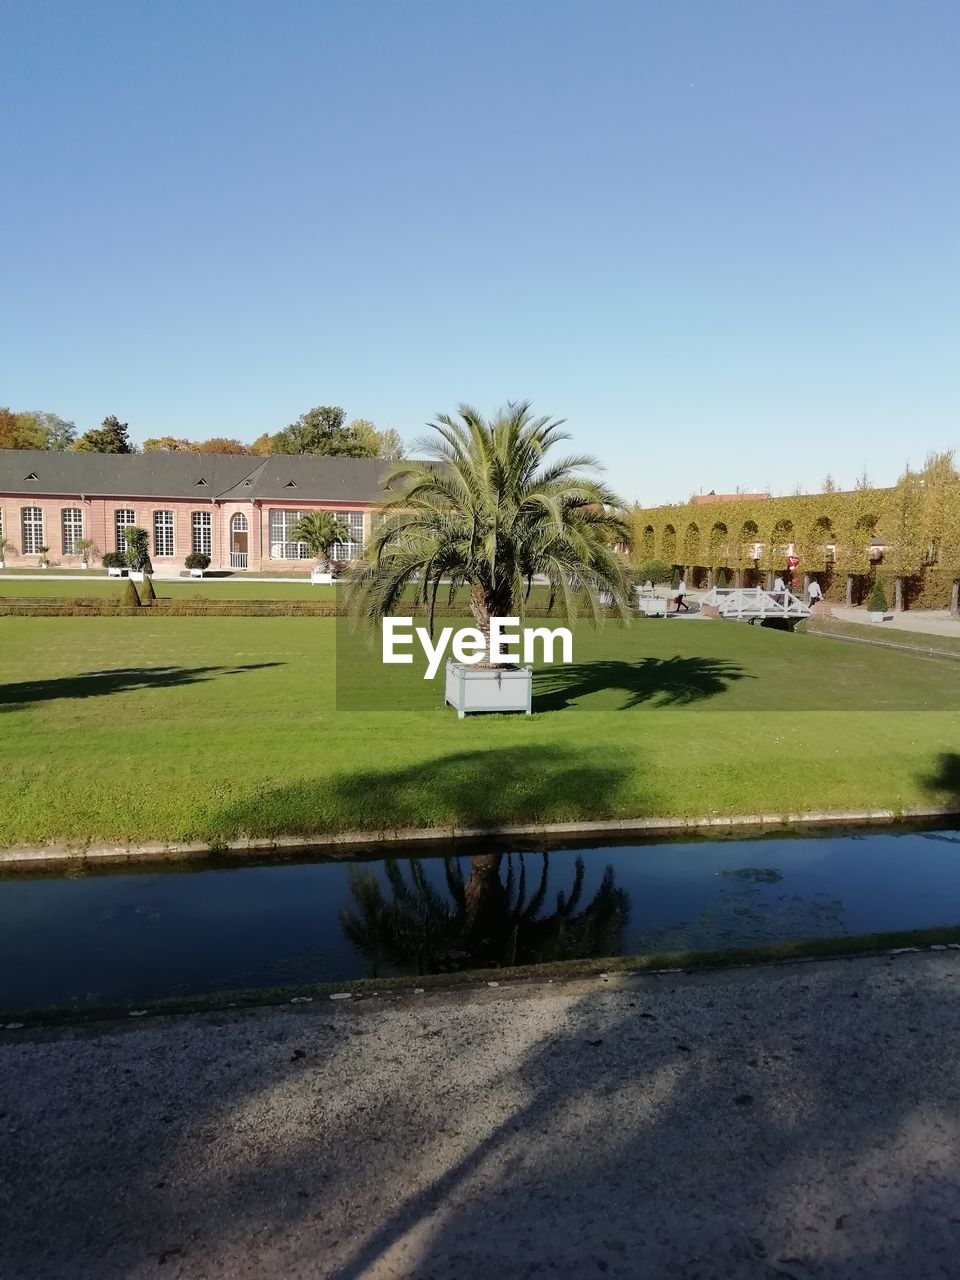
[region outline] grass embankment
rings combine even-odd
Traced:
[[[885,627],[881,624],[859,624],[831,618],[827,619],[812,619],[800,625],[803,631],[815,635],[859,641],[876,646],[888,646],[915,650],[922,653],[939,653],[960,658],[960,637],[946,636],[924,631],[913,631],[900,627]]]
[[[724,623],[657,621],[576,634],[575,665],[538,671],[532,716],[458,718],[442,705],[441,682],[426,683],[413,668],[389,668],[412,708],[405,711],[336,711],[334,650],[338,624],[328,619],[110,618],[6,618],[0,627],[0,845],[154,840],[223,842],[239,835],[273,836],[408,827],[602,819],[644,816],[692,817],[868,807],[905,807],[960,799],[960,683],[952,661]],[[376,709],[390,686],[379,663],[370,666],[367,706]]]

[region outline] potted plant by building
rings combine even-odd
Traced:
[[[49,566],[48,555],[49,547],[41,546],[39,550],[39,568],[46,570]]]
[[[95,547],[92,539],[83,538],[76,541],[75,546],[75,552],[81,556],[81,568],[85,570],[90,569],[95,553]]]
[[[209,556],[203,553],[192,552],[185,557],[184,564],[189,571],[191,577],[202,578],[204,572],[209,566],[211,561]]]
[[[107,571],[108,577],[117,578],[126,576],[128,568],[124,553],[116,551],[112,551],[103,554],[102,559],[102,565]]]
[[[128,526],[124,531],[124,537],[126,545],[126,559],[129,571],[129,577],[134,581],[143,582],[146,575],[151,574],[153,569],[149,554],[149,538],[146,530],[136,526]]]
[[[5,555],[8,550],[13,551],[15,550],[12,544],[7,538],[0,536],[0,570],[5,569]]]
[[[290,535],[292,541],[305,543],[316,562],[311,572],[311,583],[333,583],[329,551],[338,543],[347,543],[351,541],[351,532],[347,525],[331,512],[320,510],[305,514],[293,526]]]
[[[887,601],[883,585],[879,577],[874,583],[867,604],[871,622],[882,623],[885,619],[885,614],[887,607]]]
[[[491,422],[464,404],[456,416],[440,415],[432,425],[434,434],[416,443],[421,457],[396,463],[387,471],[380,521],[351,577],[348,596],[352,616],[374,628],[400,605],[408,609],[413,602],[428,606],[431,630],[440,589],[450,602],[465,588],[475,624],[488,649],[492,617],[517,617],[522,622],[534,576],[544,580],[559,619],[568,623],[582,613],[598,621],[607,611],[624,620],[628,617],[627,581],[622,560],[614,548],[626,536],[616,512],[623,506],[596,476],[597,464],[588,456],[571,456],[550,463],[546,457],[557,443],[568,438],[559,421],[533,417],[528,403],[508,404]],[[458,702],[458,709],[530,709],[532,669],[491,666],[486,658],[477,664],[447,663],[447,678],[475,685],[478,697],[468,706]],[[600,602],[601,593],[610,599],[606,610]]]

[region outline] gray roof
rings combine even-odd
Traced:
[[[274,455],[266,458],[237,455],[184,453],[107,454],[79,451],[0,450],[0,493],[161,498],[224,498],[253,500],[374,502],[380,494],[380,478],[387,464],[379,460],[331,457]]]

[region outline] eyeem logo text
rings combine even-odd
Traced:
[[[443,627],[435,643],[426,627],[414,625],[411,617],[388,617],[383,619],[382,660],[385,664],[413,664],[414,658],[412,650],[415,640],[419,643],[427,662],[424,679],[434,679],[449,646],[454,659],[464,664],[475,665],[486,658],[491,665],[529,664],[536,660],[538,643],[545,663],[572,663],[572,634],[569,628],[521,627],[518,617],[491,618],[489,641],[479,629]],[[559,641],[560,659],[554,655]]]

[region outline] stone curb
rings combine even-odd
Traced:
[[[245,837],[218,844],[203,842],[166,843],[159,841],[125,845],[94,845],[83,848],[63,845],[27,846],[0,849],[0,868],[73,866],[199,858],[224,853],[250,853],[300,849],[335,851],[347,847],[429,843],[498,838],[559,836],[569,838],[597,835],[668,834],[756,827],[779,829],[801,826],[835,826],[855,822],[882,825],[917,819],[941,818],[960,814],[956,804],[905,809],[862,809],[811,811],[794,814],[761,813],[681,819],[645,818],[468,827],[450,826],[336,833],[315,833],[309,836]]]

